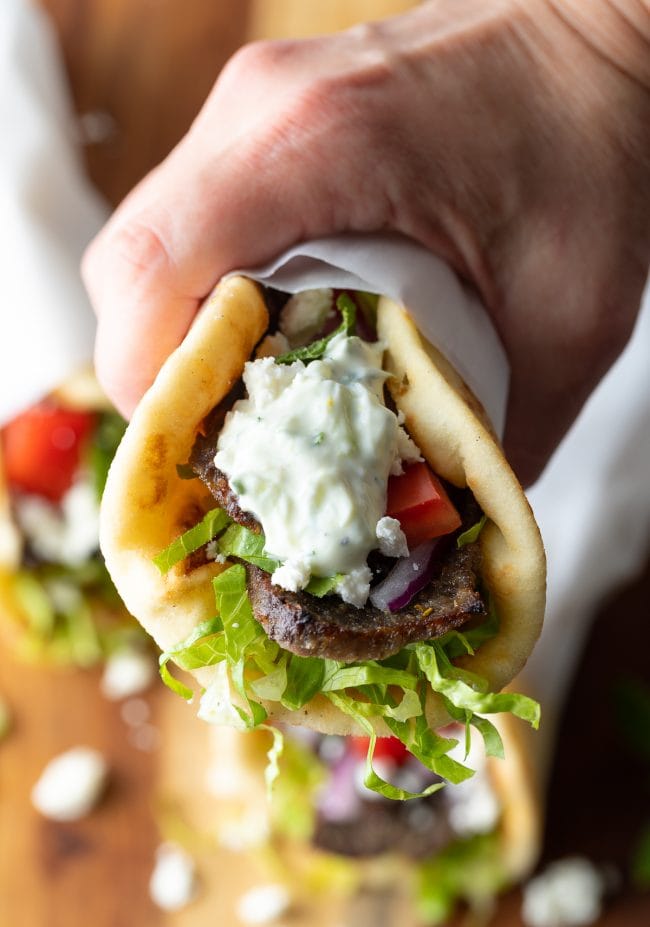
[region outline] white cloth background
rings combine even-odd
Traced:
[[[0,304],[0,424],[62,382],[91,359],[95,324],[79,274],[79,264],[85,245],[104,222],[108,211],[85,177],[76,141],[77,129],[64,78],[57,42],[46,18],[26,0],[0,0],[0,279],[3,283]]]

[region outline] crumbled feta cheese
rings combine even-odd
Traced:
[[[254,887],[239,898],[236,909],[237,916],[242,923],[249,925],[268,924],[276,920],[289,910],[291,903],[291,896],[287,887],[281,884],[269,884]]]
[[[343,576],[336,586],[336,591],[344,601],[357,607],[362,607],[367,601],[370,589],[370,584],[372,577],[372,573],[369,566],[365,565]]]
[[[72,566],[82,565],[99,547],[99,504],[94,487],[87,481],[80,481],[72,486],[62,499],[60,506],[55,506],[34,494],[19,497],[16,507],[16,516],[19,524],[37,556],[44,560]]]
[[[379,544],[379,550],[383,555],[396,558],[408,556],[409,552],[406,538],[397,519],[387,516],[383,516],[377,523],[376,533]]]
[[[398,454],[402,461],[408,463],[422,462],[424,459],[420,450],[410,436],[406,432],[403,427],[399,426],[397,435],[398,439]]]
[[[284,589],[295,592],[305,588],[309,581],[310,577],[310,565],[307,561],[293,560],[288,560],[273,572],[271,579],[272,583],[279,586]]]
[[[476,834],[489,833],[494,829],[500,817],[501,809],[499,801],[486,777],[480,773],[461,783],[449,787],[447,798],[449,802],[449,821],[453,830],[461,836],[470,836]]]
[[[265,337],[258,347],[255,354],[256,358],[267,357],[277,357],[283,354],[288,353],[290,349],[290,345],[286,337],[280,331]]]
[[[579,857],[572,857],[552,863],[547,869],[524,886],[523,895],[522,918],[527,927],[582,927],[593,923],[599,918],[606,886],[603,874],[587,860]]]
[[[207,558],[219,563],[226,563],[226,556],[219,551],[218,539],[211,539],[206,546],[206,554]]]
[[[308,344],[321,331],[327,318],[334,313],[333,292],[330,288],[322,288],[303,291],[290,297],[280,313],[279,326],[281,331],[293,346],[298,346]]]
[[[96,804],[104,788],[108,772],[107,765],[102,755],[97,751],[87,747],[75,747],[56,757],[47,764],[32,791],[31,797],[34,807],[46,817],[59,821],[75,820],[88,814]]]
[[[194,861],[181,847],[171,843],[165,843],[160,846],[156,853],[156,863],[149,882],[149,893],[152,900],[160,909],[167,911],[177,911],[188,905],[196,896],[198,888],[198,883]]]
[[[116,701],[136,695],[146,690],[153,682],[157,674],[155,665],[151,655],[139,649],[129,648],[117,651],[109,657],[105,665],[103,675],[100,683],[102,694],[110,700]]]

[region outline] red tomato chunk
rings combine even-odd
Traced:
[[[376,741],[374,756],[375,759],[388,759],[400,765],[409,759],[410,755],[407,749],[399,739],[392,737],[379,737]],[[368,749],[369,741],[369,737],[361,736],[352,736],[350,739],[353,753],[361,758],[365,759]]]
[[[20,414],[2,429],[2,452],[7,481],[14,488],[41,496],[53,502],[59,502],[73,482],[80,463],[83,448],[94,427],[96,417],[91,413],[63,408],[50,401],[44,401]]]
[[[449,498],[441,482],[426,463],[416,463],[407,467],[402,475],[390,477],[388,483],[387,515],[398,520],[411,549],[428,540],[454,531],[460,527],[461,519],[458,512]]]

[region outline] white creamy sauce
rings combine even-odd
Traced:
[[[340,334],[331,340],[322,359],[279,366],[270,356],[246,364],[243,377],[249,397],[236,403],[227,418],[218,443],[215,465],[226,474],[242,509],[253,514],[261,524],[266,538],[266,553],[283,564],[273,575],[273,582],[293,591],[306,587],[311,576],[326,577],[341,573],[344,577],[337,590],[343,599],[361,607],[366,602],[371,576],[365,562],[370,551],[379,547],[404,552],[405,543],[385,518],[387,483],[390,473],[401,471],[400,454],[412,459],[420,452],[401,429],[397,416],[383,404],[383,385],[388,375],[382,370],[383,345]]]

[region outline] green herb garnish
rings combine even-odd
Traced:
[[[308,362],[322,357],[330,341],[340,334],[352,335],[354,333],[356,318],[356,306],[347,294],[341,294],[337,299],[336,304],[342,316],[342,321],[338,328],[326,336],[306,346],[297,348],[274,359],[277,364],[289,364],[299,361]]]

